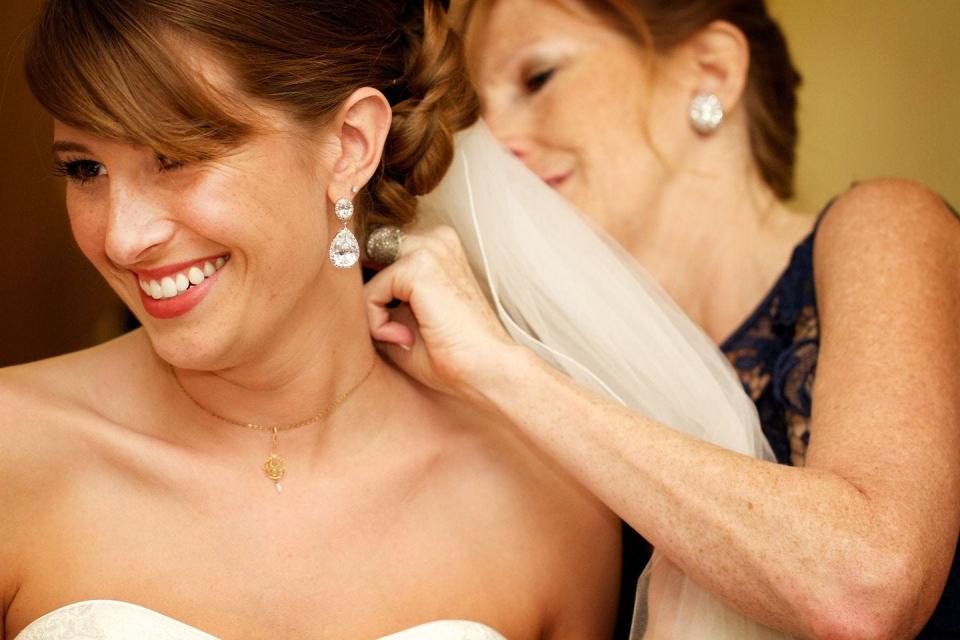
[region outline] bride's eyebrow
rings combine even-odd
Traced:
[[[61,152],[67,152],[90,153],[90,150],[84,145],[75,142],[67,141],[55,141],[52,146],[52,150],[54,153]]]

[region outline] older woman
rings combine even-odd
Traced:
[[[618,520],[563,471],[522,442],[496,418],[421,386],[380,360],[368,335],[353,213],[396,223],[414,215],[414,196],[432,190],[449,166],[453,132],[475,120],[476,102],[463,73],[459,43],[438,3],[191,0],[49,0],[28,53],[27,71],[35,94],[53,115],[57,170],[67,177],[67,208],[77,244],[142,323],[144,328],[97,348],[0,372],[0,539],[0,591],[3,595],[2,638],[71,638],[376,638],[409,628],[396,638],[469,640],[508,638],[599,638],[610,634],[616,601],[619,543]]]
[[[960,632],[957,593],[949,588],[938,608],[960,530],[960,330],[960,226],[948,206],[919,185],[890,180],[861,184],[841,196],[818,218],[795,214],[782,203],[792,191],[796,75],[782,37],[760,0],[704,2],[480,0],[469,5],[465,30],[472,73],[481,93],[484,115],[501,141],[551,188],[570,200],[643,265],[729,357],[758,408],[764,429],[782,466],[764,464],[706,445],[586,393],[522,351],[475,346],[496,343],[481,323],[451,324],[467,314],[453,281],[414,262],[406,247],[438,254],[435,262],[451,265],[457,254],[413,235],[383,282],[370,285],[373,303],[389,298],[384,289],[412,301],[417,322],[431,329],[418,340],[374,313],[373,336],[414,350],[384,349],[410,373],[505,414],[522,434],[552,456],[684,571],[726,601],[771,626],[804,637],[901,638],[919,634],[933,612],[928,637]]]

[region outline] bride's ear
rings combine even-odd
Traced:
[[[357,90],[350,95],[338,111],[334,121],[335,133],[340,142],[339,154],[335,160],[328,188],[328,196],[332,202],[342,197],[349,197],[352,187],[365,185],[378,168],[392,119],[391,107],[382,93],[372,88],[366,87]]]

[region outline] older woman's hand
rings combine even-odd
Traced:
[[[497,374],[518,349],[517,345],[509,338],[483,294],[471,270],[456,232],[449,227],[440,226],[427,230],[417,230],[405,234],[401,255],[397,261],[384,269],[368,282],[365,289],[371,335],[379,344],[380,350],[405,372],[428,386],[473,402],[484,403],[478,390],[486,379]],[[402,301],[398,307],[387,307],[392,300]]]

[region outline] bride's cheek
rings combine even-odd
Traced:
[[[86,258],[96,266],[106,258],[104,246],[106,231],[106,221],[92,211],[75,209],[70,212],[69,219],[72,235],[77,245]]]

